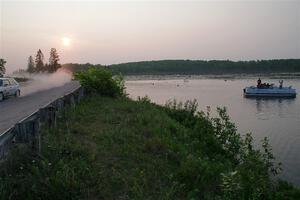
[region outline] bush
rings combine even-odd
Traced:
[[[208,197],[209,193],[215,192],[222,199],[272,199],[272,195],[276,192],[276,197],[288,193],[292,197],[296,196],[298,191],[292,187],[291,191],[287,190],[279,192],[284,189],[274,189],[277,183],[271,179],[281,171],[280,164],[275,163],[275,159],[271,151],[267,138],[262,141],[262,151],[256,150],[253,146],[253,139],[250,133],[244,136],[241,136],[227,114],[226,108],[217,108],[218,117],[213,118],[201,112],[196,112],[197,108],[197,101],[188,101],[184,103],[175,100],[166,102],[165,109],[167,114],[173,119],[192,131],[187,140],[192,140],[187,143],[194,145],[188,146],[191,148],[188,154],[188,158],[181,167],[182,171],[178,175],[180,182],[185,185],[184,189],[197,199],[204,199]],[[205,195],[196,193],[196,191],[201,191],[206,193]],[[202,179],[195,178],[195,174],[202,176]],[[207,159],[200,159],[204,154]],[[206,185],[201,185],[204,181]]]
[[[112,73],[108,70],[103,68],[97,68],[91,67],[93,68],[90,68],[86,71],[79,72],[75,74],[75,79],[80,81],[80,83],[88,92],[100,94],[100,95],[113,97],[120,96],[124,96],[126,95],[125,91],[124,80],[122,76],[118,75],[113,77]]]

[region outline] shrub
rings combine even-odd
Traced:
[[[137,101],[142,103],[151,104],[151,98],[150,100],[149,96],[145,95],[147,96],[142,97],[138,96]]]
[[[196,112],[197,108],[197,101],[188,101],[184,103],[174,100],[167,102],[165,108],[166,112],[170,117],[178,122],[192,131],[188,138],[190,139],[189,143],[195,145],[190,145],[189,158],[181,167],[181,171],[178,175],[179,181],[185,185],[185,190],[191,193],[193,197],[202,199],[210,193],[213,192],[219,193],[221,199],[273,199],[270,197],[274,192],[274,186],[276,182],[272,180],[272,176],[276,176],[281,171],[280,164],[276,163],[267,139],[262,140],[262,151],[256,150],[253,146],[253,139],[250,133],[242,136],[238,133],[235,125],[231,122],[226,110],[226,108],[217,108],[218,117],[210,117],[208,112],[207,116],[202,112]],[[291,196],[296,195],[298,191],[293,189],[285,193],[291,193]],[[203,196],[194,192],[197,190],[207,193]],[[196,174],[201,175],[203,178],[196,179]],[[200,159],[204,154],[207,159]],[[284,194],[278,192],[276,197]],[[206,182],[205,186],[200,184]],[[210,177],[210,173],[215,174]]]
[[[124,96],[126,95],[125,90],[124,80],[122,76],[121,75],[117,75],[113,77],[112,73],[108,69],[91,67],[93,68],[89,68],[87,71],[77,72],[75,75],[75,79],[80,81],[80,83],[88,92],[93,93],[100,94],[100,95],[113,97],[120,96]]]

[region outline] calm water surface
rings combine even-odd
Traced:
[[[255,139],[255,145],[259,145],[261,140],[265,137],[268,137],[274,153],[278,161],[282,162],[284,169],[280,177],[299,186],[300,186],[300,95],[298,94],[297,98],[293,99],[249,99],[243,97],[242,90],[245,86],[255,85],[256,79],[230,80],[227,81],[219,79],[194,79],[186,81],[182,79],[175,79],[171,80],[135,80],[126,82],[127,90],[131,98],[135,99],[139,96],[143,96],[148,95],[152,101],[159,104],[163,104],[170,99],[175,99],[183,101],[190,99],[197,99],[199,106],[199,110],[205,110],[209,105],[213,111],[218,106],[226,106],[229,114],[241,134],[252,132]],[[284,85],[292,85],[300,93],[300,79],[284,79]],[[263,82],[272,82],[277,84],[279,80],[263,80]]]

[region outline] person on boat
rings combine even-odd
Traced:
[[[279,83],[280,84],[279,86],[280,90],[283,86],[283,80],[280,80]]]
[[[261,80],[260,77],[257,81],[257,88],[261,88]]]
[[[268,88],[268,87],[267,83],[262,83],[260,86],[260,88],[264,89]]]

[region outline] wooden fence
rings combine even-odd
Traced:
[[[58,114],[64,107],[69,106],[73,106],[81,101],[84,96],[84,90],[81,86],[73,91],[57,99],[28,116],[0,135],[0,159],[4,158],[8,153],[11,148],[17,144],[26,144],[35,151],[41,151],[41,139],[40,130],[41,126],[55,127]]]

